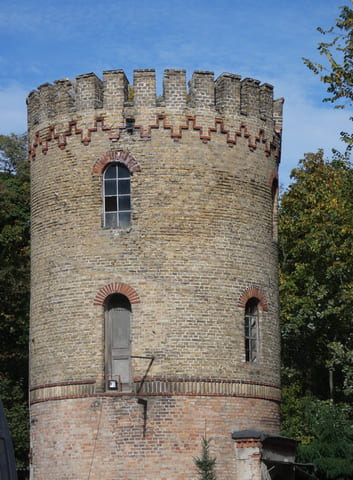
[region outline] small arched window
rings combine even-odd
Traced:
[[[120,386],[120,390],[127,391],[131,389],[131,352],[130,329],[131,305],[127,297],[121,294],[114,294],[109,297],[106,305],[105,320],[105,327],[106,375],[106,380],[116,380]]]
[[[255,298],[252,298],[247,301],[245,309],[245,356],[246,362],[255,362],[258,357],[258,334],[259,312],[258,305],[259,301]]]
[[[272,205],[272,236],[274,241],[278,241],[278,189],[279,191],[278,184],[278,180],[279,179],[275,178],[272,183],[271,189]]]
[[[119,163],[115,163],[109,165],[104,172],[103,178],[104,216],[104,227],[111,228],[130,226],[131,210],[130,183],[130,170],[124,165]]]

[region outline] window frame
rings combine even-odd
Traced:
[[[253,364],[259,362],[259,331],[260,311],[259,306],[260,302],[258,298],[252,297],[247,300],[245,307],[244,322],[245,358],[245,362]]]
[[[103,227],[107,229],[127,228],[131,226],[131,216],[132,212],[131,197],[131,173],[129,169],[124,163],[118,161],[116,162],[110,162],[104,170],[102,179],[103,215]],[[115,168],[115,173],[112,177],[107,177],[107,174]],[[106,192],[110,184],[111,192]],[[109,215],[110,217],[110,221],[108,222]],[[123,222],[124,216],[126,220]]]

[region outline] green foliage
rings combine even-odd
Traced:
[[[13,133],[8,136],[6,135],[0,135],[0,171],[8,173],[21,173],[23,169],[28,172],[28,166],[25,161],[27,153],[27,138],[25,134],[19,135]]]
[[[298,440],[303,445],[308,445],[314,438],[311,430],[305,417],[302,392],[302,388],[299,381],[294,382],[294,383],[283,385],[282,392],[281,417],[281,431],[282,435]]]
[[[207,440],[205,436],[202,439],[202,456],[198,458],[194,458],[194,462],[197,467],[200,480],[216,480],[216,475],[214,471],[215,466],[216,462],[216,458],[211,458],[210,453],[210,441],[212,440]]]
[[[282,434],[300,441],[297,461],[304,463],[314,463],[317,469],[315,474],[319,480],[347,480],[353,478],[353,408],[347,404],[335,404],[330,401],[323,401],[311,396],[304,397],[300,396],[301,387],[297,384],[283,388],[283,400],[282,413],[284,417],[282,424]]]
[[[341,136],[347,145],[346,156],[335,152],[331,161],[325,161],[322,150],[315,154],[307,154],[292,173],[293,183],[282,196],[279,213],[280,281],[282,352],[282,370],[283,400],[281,409],[283,434],[301,441],[298,461],[313,463],[318,467],[317,477],[321,480],[347,480],[353,478],[353,410],[348,402],[353,396],[353,251],[353,169],[347,155],[353,147],[353,137],[351,133],[342,132]],[[336,109],[353,105],[353,9],[343,5],[334,26],[328,30],[317,28],[328,40],[318,44],[318,52],[324,59],[322,64],[303,59],[308,68],[314,72],[327,87],[328,96],[322,100],[334,104]]]
[[[30,225],[29,212],[30,191],[29,170],[26,160],[26,137],[13,134],[9,136],[0,135],[0,290],[1,294],[0,313],[0,396],[3,402],[15,450],[16,459],[18,467],[25,467],[28,463],[28,411],[27,402],[28,380],[28,334],[29,312],[29,275],[30,271],[29,246]]]
[[[315,74],[320,76],[320,80],[327,86],[328,97],[324,98],[323,101],[335,103],[336,108],[342,108],[352,105],[353,97],[353,9],[347,6],[342,6],[340,16],[336,21],[335,26],[326,31],[319,27],[318,31],[323,35],[330,37],[330,41],[318,43],[318,48],[319,54],[324,57],[325,64],[316,63],[304,58],[304,62]],[[350,145],[351,149],[353,145],[353,135],[342,132],[342,139]]]
[[[334,377],[336,399],[342,399],[343,393],[351,393],[345,385],[345,375],[350,372],[342,366],[343,356],[337,352],[337,345],[342,344],[348,352],[353,352],[353,248],[353,173],[352,164],[344,157],[338,155],[331,161],[325,161],[322,150],[315,154],[307,154],[292,173],[293,182],[287,191],[282,195],[279,213],[280,257],[281,328],[283,349],[284,381],[300,381],[304,393],[309,392],[324,399],[330,398],[329,385],[329,370],[335,368]]]
[[[307,427],[310,431],[313,439],[307,444],[300,444],[298,452],[298,462],[311,462],[315,464],[317,468],[316,476],[321,480],[349,480],[353,478],[353,436],[352,409],[347,405],[335,404],[329,401],[322,401],[311,398],[307,398],[302,401],[304,416]]]
[[[323,100],[334,103],[339,102],[338,107],[343,107],[346,101],[351,106],[353,99],[353,10],[347,6],[343,6],[339,17],[336,21],[335,26],[327,30],[318,27],[318,31],[323,35],[332,36],[331,41],[318,43],[318,52],[326,59],[326,66],[322,64],[313,62],[308,59],[304,58],[304,62],[315,74],[320,75],[321,81],[328,85],[327,90],[330,95]]]
[[[353,248],[353,167],[346,156],[335,154],[331,161],[326,160],[320,150],[317,154],[307,154],[291,175],[293,182],[281,198],[279,214],[280,280],[283,397],[281,412],[282,416],[282,434],[301,441],[298,461],[313,463],[318,467],[317,477],[321,480],[347,480],[353,478],[353,410],[348,402],[353,394]],[[329,384],[330,370],[333,377],[333,393]],[[328,400],[332,395],[337,403]]]
[[[343,391],[346,396],[349,397],[353,396],[353,350],[349,347],[340,342],[331,342],[329,346],[331,353],[331,358],[328,362],[328,365],[331,370],[339,369],[343,375]]]

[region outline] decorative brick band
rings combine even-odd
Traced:
[[[92,173],[102,174],[106,165],[112,162],[116,162],[123,163],[129,170],[132,173],[141,171],[141,167],[135,158],[128,152],[120,150],[118,151],[108,151],[96,160],[94,164],[92,169]]]
[[[96,390],[96,382],[91,380],[87,381],[67,382],[41,385],[30,388],[30,399],[31,403],[39,401],[43,401],[48,400],[53,398],[70,397],[82,397],[90,395],[95,394]]]
[[[258,305],[260,310],[268,312],[268,308],[265,296],[264,295],[258,288],[254,287],[250,287],[245,291],[242,294],[239,299],[238,304],[239,307],[245,308],[247,301],[252,298],[256,298],[260,301]]]
[[[167,122],[167,115],[157,115],[155,123],[145,127],[141,125],[135,125],[133,130],[137,131],[142,139],[147,140],[151,139],[151,133],[152,129],[161,129],[170,130],[170,136],[175,141],[181,140],[184,130],[189,130],[198,131],[200,140],[205,143],[211,140],[212,134],[218,132],[224,135],[227,143],[230,146],[237,145],[237,137],[242,137],[247,139],[250,151],[255,150],[260,144],[267,156],[273,152],[276,159],[279,160],[280,153],[279,148],[279,140],[274,136],[270,139],[265,137],[265,133],[263,129],[259,129],[257,134],[250,134],[245,124],[241,123],[238,130],[231,130],[225,128],[223,120],[219,118],[215,118],[213,126],[207,127],[203,127],[197,124],[197,120],[196,116],[185,116],[185,124],[177,127]],[[61,133],[57,133],[55,124],[48,128],[48,133],[44,139],[40,139],[40,131],[35,134],[33,142],[28,144],[28,161],[35,160],[37,148],[41,147],[43,155],[47,153],[49,146],[49,142],[56,140],[59,148],[64,149],[67,143],[67,138],[73,135],[80,135],[81,141],[84,145],[88,145],[91,141],[92,132],[96,132],[100,129],[103,132],[108,132],[110,141],[116,141],[120,139],[121,131],[125,131],[126,126],[110,127],[105,125],[104,121],[104,117],[96,117],[91,128],[85,129],[86,135],[82,128],[78,128],[78,121],[74,120],[69,122],[67,131]]]
[[[207,379],[147,379],[138,387],[139,393],[154,394],[166,393],[177,394],[207,395],[232,396],[240,396],[256,398],[262,398],[280,401],[281,395],[280,387],[275,386],[268,384],[237,380]],[[139,382],[136,378],[135,382]]]
[[[119,293],[126,296],[129,300],[131,304],[140,303],[140,299],[137,293],[133,288],[126,284],[118,282],[119,283],[112,283],[105,286],[99,290],[94,300],[93,305],[104,305],[106,298],[110,295],[115,293]]]
[[[63,150],[67,144],[67,138],[72,135],[81,135],[81,142],[86,146],[90,143],[92,132],[97,132],[99,127],[102,132],[111,130],[111,127],[104,126],[104,117],[96,117],[93,122],[93,126],[87,129],[87,135],[85,135],[83,129],[78,128],[76,120],[70,121],[68,125],[68,129],[62,133],[56,133],[56,125],[51,125],[48,129],[48,133],[44,139],[40,139],[40,132],[36,133],[31,146],[29,141],[28,148],[28,160],[30,161],[35,159],[37,147],[41,146],[43,155],[47,153],[49,146],[49,142],[56,140],[59,148]]]
[[[31,403],[67,398],[79,398],[88,396],[135,395],[151,396],[168,395],[240,397],[264,399],[271,401],[280,402],[281,398],[281,392],[280,387],[275,385],[238,380],[200,379],[165,379],[152,378],[143,380],[135,378],[132,391],[127,393],[109,391],[104,393],[97,393],[95,383],[91,381],[85,382],[71,382],[37,386],[30,389],[30,399]]]

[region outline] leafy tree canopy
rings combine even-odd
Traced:
[[[328,96],[322,101],[334,103],[336,108],[343,108],[346,106],[352,106],[353,100],[353,10],[348,6],[342,6],[340,15],[334,26],[327,30],[318,27],[318,31],[323,35],[328,37],[328,41],[318,43],[318,49],[319,53],[324,59],[324,63],[317,63],[303,57],[304,62],[315,74],[320,76],[320,80],[327,85]],[[351,149],[353,145],[353,135],[342,131],[342,139],[350,145]]]
[[[318,27],[318,31],[325,36],[331,36],[330,41],[318,43],[318,48],[319,54],[323,56],[325,60],[325,64],[315,63],[304,57],[304,62],[315,74],[320,75],[321,80],[328,85],[327,91],[330,95],[323,100],[334,103],[337,103],[337,107],[342,108],[347,104],[351,105],[353,101],[353,10],[347,6],[343,6],[339,17],[334,26],[327,30]]]
[[[25,134],[19,135],[13,133],[8,136],[6,135],[0,135],[0,171],[8,173],[21,173],[23,169],[28,175],[28,166],[25,160],[27,155],[27,138]]]
[[[26,160],[26,135],[17,135],[11,134],[10,136],[0,135],[0,292],[1,296],[0,309],[0,396],[3,402],[13,442],[18,467],[28,466],[28,418],[27,397],[28,375],[28,333],[29,311],[29,238],[30,231],[29,216],[30,187],[29,180],[29,169]]]
[[[288,409],[289,404],[294,409],[291,413],[296,418],[296,422],[284,422],[283,427],[283,433],[289,436],[297,438],[301,441],[298,450],[297,462],[314,463],[316,467],[315,476],[321,480],[349,480],[353,478],[353,445],[352,408],[347,404],[336,404],[330,401],[323,401],[313,397],[300,397],[293,395],[292,402],[285,401]],[[288,395],[289,391],[285,391],[284,396]]]
[[[320,479],[345,480],[350,480],[353,476],[353,441],[352,412],[350,406],[343,404],[335,404],[329,401],[322,401],[308,398],[303,403],[304,416],[311,431],[314,439],[308,444],[299,446],[299,461],[308,462],[312,462],[317,466],[318,470],[317,474]]]
[[[307,154],[291,175],[293,182],[282,196],[279,210],[281,323],[283,349],[284,383],[289,383],[299,378],[304,392],[309,392],[324,399],[329,397],[329,370],[335,370],[335,392],[337,400],[352,393],[348,380],[351,374],[348,361],[353,350],[353,201],[353,170],[352,165],[347,158],[337,155],[332,161],[324,160],[323,151],[316,154]]]

